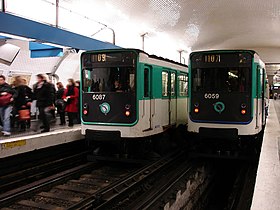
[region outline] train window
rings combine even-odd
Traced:
[[[176,84],[176,77],[175,73],[171,73],[171,96],[175,96]]]
[[[150,97],[149,84],[149,70],[150,69],[146,68],[144,70],[144,97]]]
[[[178,76],[179,90],[179,96],[187,96],[188,86],[188,79],[187,75],[182,74]]]
[[[250,69],[246,67],[237,67],[233,68],[200,68],[192,70],[192,87],[194,92],[201,91],[211,91],[234,92],[248,92],[250,89]]]
[[[168,96],[168,73],[163,71],[162,74],[162,96]]]
[[[89,70],[83,70],[83,77],[82,90],[85,92],[90,92],[91,82],[90,75],[91,71]]]
[[[135,69],[132,67],[107,67],[103,68],[95,68],[91,69],[83,70],[83,91],[88,92],[134,92],[135,90]]]

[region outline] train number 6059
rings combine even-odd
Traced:
[[[95,100],[104,100],[106,96],[105,94],[93,94],[92,99]]]
[[[212,93],[214,94],[209,93],[205,93],[204,98],[207,99],[219,99],[220,95],[219,97],[219,94]]]

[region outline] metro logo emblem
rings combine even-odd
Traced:
[[[99,107],[101,112],[105,115],[107,115],[110,111],[110,105],[106,102],[105,102],[99,105]]]
[[[222,102],[218,102],[214,104],[214,110],[220,114],[225,110],[225,104]]]

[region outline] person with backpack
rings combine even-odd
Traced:
[[[31,118],[30,113],[31,104],[33,99],[33,93],[31,89],[31,88],[26,85],[24,80],[21,76],[17,76],[15,79],[15,89],[17,92],[17,96],[15,99],[14,105],[16,112],[18,115],[18,120],[20,128],[20,131],[25,131],[28,124]]]
[[[11,126],[10,117],[12,109],[12,103],[17,96],[17,94],[15,90],[8,84],[6,83],[6,79],[4,75],[0,75],[0,115],[3,127],[2,132],[3,135],[6,136],[10,136],[11,134]]]

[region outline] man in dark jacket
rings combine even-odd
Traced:
[[[40,132],[49,132],[50,128],[50,123],[51,115],[50,110],[54,109],[54,105],[53,103],[55,94],[52,85],[48,82],[46,80],[45,76],[41,74],[37,74],[37,82],[34,87],[34,96],[37,101],[36,107],[37,106],[39,110],[39,119],[42,121],[43,125],[43,130]]]
[[[12,109],[11,103],[13,102],[16,97],[16,92],[11,86],[6,83],[6,79],[4,75],[0,75],[0,97],[1,103],[0,110],[0,114],[3,126],[2,132],[4,136],[10,136],[11,134],[10,116]]]

